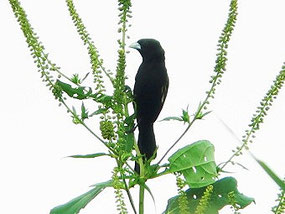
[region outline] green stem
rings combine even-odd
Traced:
[[[246,138],[244,141],[244,142],[241,147],[239,147],[237,151],[233,153],[231,157],[220,167],[220,170],[224,169],[226,165],[228,165],[231,161],[232,163],[232,159],[236,156],[238,156],[238,154],[240,154],[243,149],[247,146],[248,141],[251,136],[252,132],[253,134],[253,129],[251,129]]]
[[[125,179],[123,177],[123,181],[125,186],[125,190],[128,196],[130,203],[135,214],[137,214],[137,212],[134,204],[133,199],[129,190],[129,187],[128,187]],[[123,176],[122,174],[121,176]]]
[[[285,207],[285,191],[281,190],[281,192],[279,198],[279,202],[277,206],[274,210],[274,212],[273,210],[274,214],[278,214],[283,212],[282,211],[285,209],[282,207]]]
[[[127,185],[126,180],[124,176],[124,175],[120,169],[120,175],[123,181],[125,188],[125,190],[129,199],[130,203],[135,214],[137,214],[137,213],[133,200],[132,196],[129,190],[129,186]],[[116,161],[118,168],[121,168],[120,163],[121,162],[117,159],[119,158],[116,158]]]
[[[143,184],[140,184],[139,197],[139,214],[144,214],[144,189],[145,189]]]
[[[140,167],[140,177],[144,177],[145,172],[144,171],[144,166],[143,159],[141,155],[140,151],[136,142],[135,141],[134,146],[135,150],[137,155],[139,156],[138,160],[137,160]]]

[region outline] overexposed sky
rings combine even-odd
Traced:
[[[110,179],[114,163],[105,157],[88,160],[70,159],[65,157],[70,155],[104,152],[105,148],[82,127],[73,124],[65,109],[59,106],[41,79],[8,1],[0,1],[0,22],[1,26],[0,43],[1,80],[1,99],[0,110],[2,119],[0,133],[0,191],[1,213],[10,214],[20,213],[45,214],[53,207],[64,203],[88,190],[90,185]],[[225,123],[241,138],[257,106],[277,75],[285,59],[285,2],[281,0],[253,0],[239,2],[239,13],[236,26],[229,48],[227,70],[209,107],[213,112],[202,121],[197,122],[174,150],[201,139],[208,139],[215,145],[217,164],[227,160],[238,143],[221,122]],[[189,105],[190,112],[194,113],[200,101],[204,99],[214,67],[217,41],[227,17],[229,1],[208,0],[196,1],[145,0],[133,2],[133,17],[130,22],[132,26],[129,30],[129,44],[141,38],[154,38],[160,41],[166,53],[166,63],[170,80],[170,87],[164,108],[160,115],[160,119],[169,116],[177,116],[181,114],[181,109]],[[52,0],[21,0],[22,4],[32,25],[42,41],[51,60],[61,67],[61,71],[70,76],[76,72],[83,76],[90,71],[89,56],[73,25],[64,1]],[[74,3],[104,61],[105,67],[115,71],[117,55],[117,40],[120,36],[117,32],[117,1],[82,0]],[[285,91],[283,88],[257,134],[254,142],[250,147],[253,153],[268,164],[281,177],[285,176],[284,139],[285,101]],[[226,168],[232,174],[223,174],[222,177],[231,176],[237,178],[240,192],[255,198],[256,203],[241,211],[242,214],[269,213],[279,191],[277,186],[246,153],[237,160],[249,169],[248,171],[236,166]],[[146,214],[163,213],[169,198],[177,194],[174,176],[169,175],[148,182],[156,200],[156,209],[146,192]],[[184,130],[184,126],[176,122],[156,122],[155,127],[156,138],[159,146],[158,160]],[[97,213],[116,213],[115,201],[112,189],[106,189],[80,213],[86,214]],[[136,51],[130,50],[127,60],[127,84],[133,87],[135,74],[142,59]],[[87,124],[98,133],[97,127],[98,121],[91,119]],[[137,201],[138,188],[131,191]],[[92,111],[92,102],[86,107]],[[228,208],[220,213],[230,213]]]

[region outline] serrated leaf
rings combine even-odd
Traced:
[[[214,146],[208,140],[202,140],[186,146],[176,152],[168,159],[170,164],[169,171],[172,172],[181,172],[184,176],[188,185],[193,188],[202,187],[214,183],[217,175],[216,165],[214,157]]]
[[[70,85],[59,80],[57,80],[56,83],[59,87],[60,86],[63,91],[71,97],[73,98],[80,99],[80,100],[85,99],[90,97],[94,97],[98,96],[96,94],[92,94],[92,91],[90,87],[87,93],[85,90],[85,87],[80,87],[74,88]]]
[[[54,208],[50,211],[50,214],[77,214],[82,209],[92,200],[107,187],[111,187],[112,186],[112,182],[111,180],[106,182],[96,184],[94,188],[87,192],[81,195],[62,205],[58,206]]]
[[[75,155],[69,156],[67,157],[76,158],[93,158],[103,156],[109,156],[109,154],[103,153],[95,153],[93,154],[79,155]]]
[[[213,188],[213,192],[211,194],[209,202],[204,214],[218,214],[223,207],[227,205],[231,205],[231,200],[227,195],[232,192],[234,193],[236,205],[237,205],[242,209],[254,202],[254,199],[246,196],[239,192],[237,188],[237,182],[235,178],[231,177],[226,177],[219,180],[212,184]],[[191,213],[194,213],[198,205],[200,200],[204,194],[206,187],[200,188],[192,188],[187,190],[186,193],[188,204],[189,209]],[[179,196],[176,196],[168,200],[168,204],[164,214],[181,214],[179,207]]]

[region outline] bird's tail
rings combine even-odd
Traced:
[[[146,159],[150,159],[153,155],[155,150],[156,150],[156,142],[154,133],[153,128],[153,123],[144,123],[140,122],[138,125],[139,134],[138,137],[138,145],[141,155],[144,155]],[[137,162],[135,164],[135,170],[138,174],[139,172],[139,166]]]

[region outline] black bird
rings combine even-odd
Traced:
[[[164,51],[160,44],[157,40],[151,39],[142,39],[137,42],[132,44],[130,47],[138,50],[141,55],[143,60],[140,66],[136,75],[134,89],[134,98],[136,105],[137,121],[139,132],[138,141],[138,145],[140,152],[146,159],[150,159],[153,155],[156,148],[156,142],[154,133],[153,128],[153,124],[156,120],[163,106],[168,91],[169,81],[165,64],[165,58]],[[136,162],[135,171],[139,173],[139,166]]]

